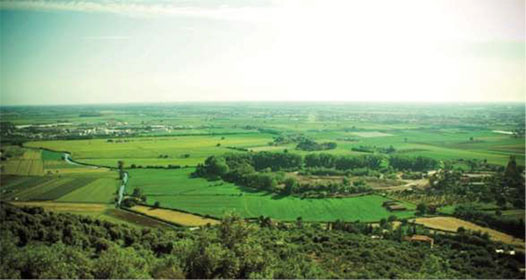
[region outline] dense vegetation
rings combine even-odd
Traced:
[[[500,207],[505,208],[509,206],[524,209],[525,201],[525,193],[524,178],[521,174],[524,170],[518,167],[514,157],[510,157],[507,167],[504,171],[497,171],[477,180],[479,184],[475,184],[470,181],[466,182],[462,180],[463,175],[463,171],[452,169],[447,167],[439,172],[433,174],[430,178],[431,187],[427,192],[430,194],[448,194],[465,197],[472,201],[490,202],[494,202]]]
[[[305,161],[306,172],[317,174],[316,172],[331,170],[350,170],[362,168],[378,168],[381,162],[380,158],[373,156],[336,156],[329,154],[309,154],[304,158],[298,154],[285,153],[258,152],[260,153],[228,154],[221,156],[210,156],[204,163],[197,166],[194,176],[204,177],[213,180],[222,179],[226,181],[261,190],[286,194],[300,194],[304,197],[325,197],[330,194],[351,194],[367,192],[371,190],[362,182],[352,183],[345,178],[339,183],[332,182],[323,184],[298,183],[295,178],[276,171],[296,171],[302,169]]]
[[[509,234],[519,238],[525,238],[525,225],[524,220],[520,219],[508,219],[496,216],[496,215],[481,211],[467,205],[460,205],[455,208],[454,214],[455,216],[465,220],[470,221],[479,225],[492,228]]]
[[[338,145],[334,142],[329,142],[317,143],[316,141],[309,139],[304,139],[298,143],[296,147],[296,149],[300,150],[309,151],[313,151],[328,150],[335,149]]]
[[[318,154],[314,153],[305,156],[305,166],[308,168],[324,168],[342,170],[350,170],[360,168],[378,169],[380,167],[382,159],[381,157],[372,155],[360,156],[339,156],[330,154],[322,153]]]
[[[520,278],[524,275],[517,270],[522,264],[523,253],[513,256],[495,253],[495,248],[501,247],[482,236],[463,233],[458,236],[435,235],[435,246],[400,241],[400,236],[418,231],[415,227],[395,231],[389,221],[383,221],[380,227],[376,229],[357,223],[332,223],[333,230],[327,231],[302,223],[300,219],[295,225],[276,225],[271,219],[261,218],[257,224],[250,224],[234,216],[226,217],[220,226],[203,228],[196,231],[137,229],[74,215],[45,212],[40,208],[18,208],[2,203],[0,209],[0,217],[3,221],[0,230],[0,277],[5,278],[501,278]],[[372,239],[367,233],[378,232],[384,239]]]
[[[303,156],[285,151],[280,153],[265,152],[253,153],[232,153],[219,156],[209,156],[202,165],[198,163],[194,176],[207,178],[211,180],[216,180],[220,179],[240,185],[266,191],[291,195],[300,195],[304,197],[324,197],[338,195],[345,195],[368,192],[372,190],[362,181],[350,182],[345,176],[353,175],[358,176],[378,176],[382,173],[392,173],[394,169],[423,171],[433,168],[438,164],[435,160],[423,157],[409,158],[396,157],[393,161],[393,167],[387,168],[381,168],[383,157],[375,155],[348,156],[323,153],[311,153]],[[299,174],[326,175],[344,176],[341,182],[313,183],[298,183],[295,177],[285,175],[284,171],[298,171]]]
[[[433,169],[437,167],[438,163],[437,161],[433,159],[420,156],[413,158],[397,156],[392,156],[389,160],[390,165],[394,168],[400,170],[420,171],[424,171]]]

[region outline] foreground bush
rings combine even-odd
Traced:
[[[334,230],[328,232],[317,225],[307,225],[299,221],[294,224],[278,224],[267,218],[262,218],[260,224],[250,223],[234,215],[227,216],[219,226],[204,228],[194,231],[183,229],[137,229],[80,216],[47,212],[39,208],[20,208],[0,203],[0,218],[2,222],[0,230],[0,278],[225,278],[520,278],[524,276],[517,268],[524,266],[523,253],[512,256],[494,253],[498,245],[480,237],[462,234],[458,236],[435,236],[436,244],[434,248],[421,244],[416,244],[400,241],[401,231],[391,230],[388,222],[381,223],[387,230],[382,239],[373,239],[367,234],[376,230],[362,223],[350,223],[338,222],[333,224]]]

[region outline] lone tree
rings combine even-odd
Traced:
[[[141,197],[142,193],[142,190],[139,188],[134,188],[132,195],[132,196],[140,198],[138,197]]]
[[[417,215],[425,215],[427,211],[427,205],[424,203],[419,203],[417,206]]]
[[[294,193],[297,187],[297,183],[296,179],[292,177],[287,177],[284,182],[285,186],[285,192],[290,195],[290,194]]]
[[[303,221],[302,217],[297,217],[296,222],[296,226],[299,228],[303,228]]]
[[[515,156],[511,155],[508,162],[507,166],[505,170],[505,175],[507,179],[514,180],[520,177],[520,170],[518,169]]]
[[[124,161],[120,160],[118,162],[119,178],[122,180],[124,177]]]

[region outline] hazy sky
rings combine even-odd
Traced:
[[[431,1],[379,0],[223,1],[213,0],[191,1],[55,1],[18,1],[0,1],[1,38],[0,83],[0,105],[84,103],[263,100],[284,101],[394,101],[437,102],[464,101],[525,101],[525,2],[521,0],[471,0]]]

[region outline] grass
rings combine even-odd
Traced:
[[[129,170],[129,182],[127,191],[130,192],[137,187],[141,188],[146,195],[152,197],[162,195],[172,195],[197,194],[207,194],[238,195],[242,193],[241,188],[233,184],[220,181],[212,182],[202,178],[191,178],[191,173],[196,169],[192,168],[183,168],[181,169],[167,170],[145,169],[139,169]]]
[[[506,210],[502,211],[502,216],[506,218],[515,219],[525,219],[525,213],[524,209],[515,209],[513,210]]]
[[[520,219],[524,220],[525,218],[525,214],[526,214],[524,209],[512,209],[510,210],[501,210],[501,219]],[[485,210],[483,211],[489,214],[495,214],[496,216],[496,211],[498,210],[493,209],[489,210]]]
[[[31,149],[25,149],[18,147],[14,153],[16,156],[9,159],[1,164],[3,169],[2,174],[20,175],[39,176],[44,175],[43,161],[39,150]],[[15,148],[11,148],[12,151]]]
[[[499,206],[494,203],[474,202],[473,203],[469,203],[468,205],[478,210],[485,211],[490,211],[494,213],[497,208],[498,210]],[[439,208],[439,212],[444,214],[451,215],[453,214],[455,209],[457,205],[449,205]],[[514,210],[509,210],[512,211]]]
[[[317,130],[305,133],[319,141],[333,141],[337,143],[337,149],[323,151],[334,154],[353,154],[357,155],[363,153],[350,151],[352,147],[360,146],[393,147],[397,150],[395,154],[407,156],[422,156],[431,157],[438,160],[471,159],[476,159],[480,160],[487,159],[489,163],[505,165],[510,155],[515,155],[518,162],[524,162],[524,154],[525,148],[524,139],[516,139],[507,135],[497,134],[487,130],[466,130],[454,128],[420,128],[413,129],[386,129],[381,131],[353,131],[347,132],[340,129],[334,129],[322,131]],[[295,143],[286,145],[269,147],[267,146],[251,147],[255,150],[280,150],[287,149],[293,153],[306,154],[310,152],[295,150]],[[351,138],[357,140],[351,142],[340,139]],[[474,141],[469,141],[470,137],[474,137]]]
[[[99,178],[57,199],[57,201],[66,202],[77,202],[100,203],[112,203],[115,196],[115,193],[119,185],[119,181],[115,178]]]
[[[62,158],[62,153],[53,152],[49,151],[16,147],[7,147],[15,157],[10,158],[3,166],[4,170],[3,174],[16,174],[14,175],[2,175],[0,185],[2,187],[1,199],[8,200],[59,200],[71,202],[111,203],[114,196],[113,194],[117,187],[116,174],[104,168],[81,167],[66,163]],[[38,176],[21,176],[19,175],[40,175]]]
[[[394,215],[400,218],[406,218],[414,216],[412,211],[394,212],[390,212],[381,206],[386,199],[380,196],[373,195],[358,197],[338,199],[301,199],[293,197],[288,197],[276,199],[269,195],[253,196],[254,195],[237,196],[197,195],[190,195],[186,196],[161,196],[154,199],[148,199],[149,204],[158,201],[165,207],[171,207],[201,214],[206,214],[217,217],[221,217],[226,213],[231,212],[236,212],[245,217],[251,217],[268,216],[279,220],[292,221],[299,217],[306,221],[333,221],[337,219],[349,221],[353,221],[357,220],[370,222],[379,220]]]
[[[20,194],[37,186],[42,185],[46,185],[46,183],[53,181],[53,178],[43,177],[16,176],[12,175],[2,175],[0,178],[0,184],[1,198],[5,200],[10,199],[16,197]]]
[[[63,159],[64,154],[59,152],[55,152],[46,150],[41,150],[42,156],[44,163],[44,168],[46,172],[50,171],[52,173],[73,173],[84,172],[90,169],[85,167],[68,163]]]
[[[456,218],[452,217],[432,217],[430,218],[420,218],[414,219],[415,223],[423,225],[429,228],[435,229],[443,231],[453,232],[457,232],[458,228],[461,227],[472,231],[476,231],[487,232],[490,236],[491,239],[523,248],[525,244],[523,239],[516,238],[510,235],[488,228],[479,226],[479,225]]]
[[[53,187],[49,189],[44,192],[39,192],[38,194],[34,193],[30,194],[29,199],[32,200],[55,200],[69,193],[90,183],[94,181],[96,178],[86,177],[81,177],[77,178],[71,178],[53,186]]]
[[[133,207],[132,206],[132,210],[142,213],[148,216],[150,216],[169,222],[184,226],[203,226],[209,224],[214,225],[220,222],[217,220],[206,218],[196,215],[185,213],[179,211],[163,209],[158,209],[150,207],[138,205]]]
[[[42,175],[44,174],[43,161],[40,159],[36,159],[31,161],[31,165],[28,175],[33,176],[37,176]]]
[[[42,159],[46,161],[63,161],[63,153],[50,151],[46,150],[41,150]]]
[[[355,132],[351,134],[353,135],[366,138],[375,137],[379,137],[392,136],[391,134],[375,131],[367,131],[363,132]]]
[[[109,142],[105,139],[36,141],[24,144],[30,147],[44,147],[56,150],[71,151],[73,159],[83,162],[115,167],[120,159],[127,165],[186,165],[193,166],[204,161],[206,157],[231,152],[240,152],[227,147],[240,147],[255,151],[271,150],[280,151],[287,149],[292,153],[305,154],[309,152],[295,150],[295,142],[273,147],[268,145],[276,135],[267,133],[271,130],[291,134],[302,134],[320,142],[333,141],[338,144],[336,149],[323,152],[345,155],[360,155],[351,148],[358,146],[394,147],[397,154],[407,156],[426,156],[439,160],[472,159],[487,160],[491,163],[505,165],[510,155],[515,155],[519,164],[523,164],[525,151],[524,138],[515,139],[507,135],[491,132],[495,129],[510,130],[515,127],[506,119],[483,124],[464,108],[456,109],[452,118],[444,118],[442,114],[451,113],[447,107],[421,109],[411,106],[394,109],[390,106],[322,106],[318,108],[308,106],[298,111],[284,105],[276,109],[262,111],[257,106],[246,108],[239,107],[214,110],[210,107],[170,110],[142,115],[132,110],[125,110],[116,115],[110,111],[103,116],[88,119],[95,122],[120,121],[134,124],[143,123],[175,125],[181,127],[171,132],[179,135],[166,136],[144,135],[140,137],[118,138],[124,142]],[[135,187],[140,187],[147,196],[149,205],[159,201],[162,206],[220,217],[227,211],[236,211],[245,217],[268,216],[282,220],[294,220],[300,216],[309,221],[329,221],[337,219],[350,220],[375,221],[393,214],[402,218],[413,216],[414,205],[408,204],[409,211],[391,213],[380,206],[386,198],[378,196],[368,196],[339,199],[302,199],[259,192],[222,182],[211,182],[197,178],[190,178],[193,167],[174,170],[154,170],[136,169],[130,170],[130,182],[126,192],[131,193]],[[46,194],[63,195],[56,200],[67,202],[109,203],[114,196],[115,184],[115,173],[107,170],[74,166],[63,162],[61,153],[31,150],[8,145],[5,150],[15,156],[2,164],[5,174],[36,175],[43,173],[59,174],[63,177],[44,182],[18,185],[13,182],[14,193],[20,192],[19,198],[32,199]],[[71,184],[75,178],[84,176],[100,178],[66,193],[53,189],[62,184]],[[54,115],[39,116],[32,119],[15,119],[16,123],[53,122]],[[78,112],[72,112],[63,118],[74,123],[82,123],[87,120],[78,116]],[[442,212],[451,214],[455,210],[453,206],[441,208]],[[519,106],[515,115],[523,120],[523,107]],[[514,212],[502,216],[519,217],[520,213]],[[409,112],[416,117],[406,117]],[[457,164],[465,168],[466,164]],[[491,114],[505,109],[498,109]]]
[[[232,146],[237,147],[246,147],[263,145],[272,140],[271,136],[267,134],[251,133],[243,134],[217,136],[189,136],[167,137],[141,137],[126,139],[130,142],[117,143],[115,142],[108,142],[104,139],[82,140],[70,140],[48,141],[29,142],[26,146],[35,147],[43,147],[55,150],[66,150],[71,152],[74,159],[83,162],[108,166],[116,166],[118,160],[124,160],[127,167],[132,164],[141,165],[166,165],[170,164],[194,166],[204,161],[208,156],[216,154],[222,154],[228,152],[236,152],[226,147]],[[167,155],[169,158],[159,158],[160,155]],[[189,157],[184,157],[185,154],[189,154]],[[220,142],[220,146],[216,145]]]
[[[473,130],[455,127],[422,127],[400,126],[384,127],[380,130],[374,130],[379,125],[369,122],[370,129],[357,128],[356,132],[337,125],[319,129],[320,125],[306,124],[297,128],[293,124],[270,123],[275,129],[290,132],[299,129],[298,133],[302,133],[319,141],[335,141],[338,145],[336,149],[323,152],[338,154],[362,154],[352,151],[352,147],[361,146],[370,146],[383,147],[394,146],[398,154],[409,156],[426,156],[441,160],[470,159],[486,160],[490,163],[505,165],[510,155],[515,155],[518,162],[524,162],[525,158],[524,154],[525,148],[524,139],[519,139],[487,130],[479,129]],[[72,157],[82,162],[110,166],[116,166],[118,160],[124,160],[126,167],[132,164],[141,165],[166,165],[171,164],[185,166],[193,166],[204,161],[205,157],[231,152],[239,152],[226,147],[241,147],[256,151],[270,150],[279,151],[286,149],[293,153],[304,154],[309,152],[296,150],[294,143],[277,146],[269,146],[268,142],[272,141],[274,135],[262,133],[251,133],[246,134],[155,137],[138,137],[125,139],[123,143],[109,142],[105,139],[42,141],[30,142],[25,145],[32,147],[44,147],[56,150],[66,150],[72,152]],[[352,142],[341,140],[351,138],[357,140]],[[47,155],[43,157],[52,159],[53,155]],[[183,156],[189,154],[188,159]],[[167,158],[161,157],[167,154]]]
[[[102,168],[96,168],[73,165],[66,162],[62,159],[62,153],[53,152],[45,150],[30,149],[17,147],[17,148],[10,147],[10,148],[16,156],[8,159],[0,164],[2,167],[2,174],[12,175],[31,176],[80,174],[108,172],[108,169]]]
[[[115,178],[109,178],[105,177],[99,178],[92,176],[73,176],[61,177],[57,176],[35,177],[24,176],[2,175],[1,180],[0,188],[3,200],[15,200],[27,201],[34,200],[58,200],[72,202],[89,202],[110,203],[116,188],[116,182]]]
[[[382,207],[382,202],[389,199],[380,196],[372,195],[348,198],[305,199],[289,196],[282,197],[262,192],[258,192],[219,181],[210,182],[200,178],[190,178],[189,176],[193,169],[179,169],[177,170],[131,170],[128,192],[137,187],[141,188],[147,197],[147,203],[152,205],[158,200],[163,207],[183,210],[194,213],[216,217],[221,217],[229,211],[234,211],[245,217],[269,216],[275,219],[291,221],[301,216],[305,221],[333,221],[337,219],[352,221],[358,220],[365,221],[376,221],[394,214],[400,218],[413,217],[414,204],[405,204],[411,211],[391,212]]]
[[[41,195],[49,191],[62,184],[70,182],[73,178],[54,178],[48,181],[44,180],[35,180],[35,182],[31,184],[26,184],[23,189],[18,190],[15,192],[8,195],[5,199],[23,200],[27,200],[40,199]]]

